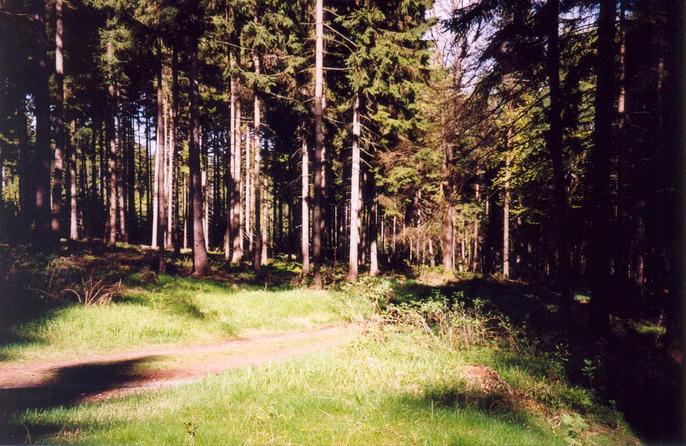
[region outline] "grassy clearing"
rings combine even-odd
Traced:
[[[275,332],[296,330],[349,321],[365,310],[362,301],[355,301],[340,293],[305,289],[267,288],[249,285],[240,285],[212,280],[165,276],[157,277],[154,283],[147,283],[136,273],[125,277],[126,286],[120,297],[105,305],[68,305],[52,309],[37,319],[10,327],[8,338],[15,340],[0,346],[0,358],[13,359],[66,358],[156,344],[175,343],[202,343],[262,332]]]
[[[457,351],[448,344],[418,330],[374,329],[364,339],[333,352],[316,354],[270,366],[231,371],[198,383],[167,390],[123,397],[102,402],[27,411],[13,420],[30,428],[54,429],[53,433],[41,439],[48,443],[169,445],[188,444],[192,435],[196,445],[235,444],[335,444],[368,445],[430,444],[509,445],[626,444],[632,440],[620,423],[611,429],[597,424],[605,415],[588,411],[581,414],[564,402],[557,410],[550,405],[538,406],[526,403],[531,396],[520,396],[510,402],[497,395],[475,389],[465,377],[464,366],[477,360],[495,368],[516,390],[541,380],[529,370],[499,364],[496,351],[476,348]],[[574,390],[564,386],[554,391],[561,394]]]

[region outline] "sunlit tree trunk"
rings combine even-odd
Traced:
[[[239,264],[243,257],[243,242],[242,215],[243,213],[241,204],[242,200],[242,183],[241,160],[241,117],[242,113],[240,99],[238,96],[235,100],[234,144],[232,150],[233,172],[233,189],[231,192],[232,196],[233,218],[232,230],[233,232],[233,254],[230,263]],[[235,88],[238,90],[240,83],[236,78]]]
[[[79,235],[78,230],[77,189],[77,160],[78,156],[77,152],[76,129],[75,121],[71,121],[71,131],[70,133],[72,141],[70,145],[70,149],[71,157],[69,165],[70,167],[70,240],[77,240]]]
[[[225,183],[227,192],[226,222],[224,242],[224,257],[227,262],[231,259],[233,239],[233,235],[238,229],[235,225],[234,219],[235,209],[235,205],[234,186],[236,170],[236,101],[235,82],[235,77],[233,73],[234,65],[234,61],[233,52],[229,52],[230,77],[229,82],[229,149],[226,158],[226,167],[228,172]]]
[[[254,188],[255,245],[253,253],[253,268],[255,272],[260,272],[262,264],[262,256],[263,233],[261,213],[262,206],[261,199],[261,158],[260,123],[261,116],[260,107],[260,97],[256,88],[254,94],[254,157],[253,174]],[[256,52],[253,52],[253,60],[255,73],[256,77],[260,75],[260,64],[259,57]]]
[[[313,247],[314,283],[317,288],[322,288],[321,265],[322,237],[324,226],[322,215],[322,197],[324,188],[322,167],[324,151],[323,140],[323,69],[323,0],[316,0],[315,13],[316,18],[315,70],[315,139],[314,161],[313,165],[314,175],[314,193],[313,200],[314,204],[313,227]]]
[[[357,93],[354,98],[353,110],[352,139],[351,189],[350,208],[350,232],[349,255],[349,261],[347,278],[350,280],[356,280],[358,273],[358,254],[360,234],[360,223],[359,214],[361,206],[360,187],[360,152],[359,141],[360,133],[359,110],[359,96]]]
[[[445,272],[454,272],[454,220],[453,197],[452,198],[453,190],[452,185],[453,181],[452,177],[453,173],[448,158],[450,155],[449,151],[446,147],[446,151],[443,169],[444,171],[443,185],[445,200],[445,208],[443,212],[442,231],[442,235],[441,239],[442,245],[442,264]]]
[[[245,209],[245,229],[247,240],[248,253],[251,255],[253,250],[253,236],[251,218],[253,194],[253,184],[251,166],[252,166],[251,159],[251,138],[249,126],[246,126],[245,142],[246,154],[245,158],[246,162],[245,171],[245,176],[246,182],[244,207]]]
[[[510,277],[510,189],[510,154],[512,133],[510,128],[508,130],[506,140],[506,155],[504,190],[503,201],[503,244],[502,248],[503,252],[503,275],[506,279]]]
[[[164,256],[165,246],[165,229],[166,224],[164,199],[165,195],[165,163],[166,143],[165,138],[166,134],[164,126],[164,110],[165,104],[163,86],[163,59],[161,38],[158,41],[158,76],[156,89],[157,99],[157,139],[155,168],[156,172],[155,185],[156,217],[153,232],[156,238],[155,240],[158,250],[158,272],[164,273],[166,269]]]
[[[309,246],[309,152],[306,135],[303,133],[301,148],[301,248],[302,270],[302,274],[308,274],[310,269]]]

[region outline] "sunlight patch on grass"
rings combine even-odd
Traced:
[[[302,289],[265,289],[247,285],[237,286],[229,282],[175,277],[162,275],[153,283],[147,283],[137,274],[127,278],[130,285],[118,301],[110,304],[89,306],[75,305],[61,308],[44,317],[13,329],[17,339],[31,338],[31,342],[11,343],[0,346],[0,357],[11,359],[66,358],[156,344],[179,343],[205,343],[256,332],[275,332],[297,330],[350,321],[360,312],[369,311],[365,304],[340,293]]]

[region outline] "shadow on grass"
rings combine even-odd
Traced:
[[[470,411],[483,418],[490,423],[503,423],[530,432],[545,438],[551,435],[534,422],[533,417],[524,410],[520,408],[510,395],[501,391],[484,391],[456,385],[454,386],[443,386],[426,389],[422,396],[410,395],[404,395],[399,398],[401,404],[433,414],[435,410],[444,411]]]
[[[479,279],[471,279],[434,287],[411,281],[397,282],[392,302],[419,302],[431,298],[432,294],[439,292],[451,302],[459,300],[469,308],[478,298],[485,309],[504,315],[516,326],[520,328],[527,338],[545,351],[553,352],[558,345],[564,344],[570,353],[564,365],[567,375],[572,383],[593,388],[602,401],[614,401],[632,428],[643,440],[651,442],[677,442],[683,440],[683,368],[670,358],[663,349],[656,345],[655,336],[642,334],[633,330],[615,329],[611,338],[602,343],[592,342],[588,335],[590,319],[587,305],[576,303],[568,316],[563,316],[557,305],[558,298],[552,292],[513,282]],[[547,379],[548,370],[544,361],[531,360],[531,358],[499,355],[496,359],[501,367],[519,367],[538,379]],[[576,408],[583,409],[580,403]]]
[[[149,356],[138,359],[101,363],[87,363],[56,369],[52,378],[38,385],[24,387],[0,388],[0,443],[5,444],[29,443],[39,437],[57,433],[65,427],[61,425],[45,423],[33,424],[21,419],[27,411],[38,411],[60,407],[69,407],[105,391],[132,385],[146,378],[145,365],[155,360],[156,356]]]

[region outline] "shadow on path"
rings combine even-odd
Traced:
[[[33,409],[39,410],[73,405],[92,396],[114,388],[127,386],[143,380],[147,377],[144,365],[157,357],[149,356],[139,359],[100,363],[96,362],[59,368],[55,370],[52,377],[40,384],[28,387],[0,388],[0,443],[7,444],[28,443],[43,435],[59,432],[64,426],[47,424],[35,425],[26,425],[21,423],[19,418],[26,410]]]

